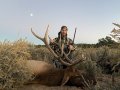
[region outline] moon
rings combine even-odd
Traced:
[[[30,13],[31,18],[33,15],[34,17],[33,13]]]

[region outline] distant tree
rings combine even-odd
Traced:
[[[120,42],[120,24],[113,23],[114,25],[118,27],[118,29],[116,29],[114,28],[111,32],[110,37],[111,35],[113,39],[115,39],[119,44]]]
[[[77,47],[86,48],[96,47],[95,46],[95,44],[91,44],[81,43],[80,44],[76,44]]]
[[[99,39],[97,44],[95,45],[99,47],[100,46],[105,46],[103,45],[109,46],[117,43],[113,40],[112,39],[111,37],[107,36],[104,38]]]

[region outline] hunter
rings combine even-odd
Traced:
[[[68,29],[67,26],[62,26],[59,33],[58,32],[58,37],[53,39],[50,39],[50,45],[52,49],[53,49],[55,53],[59,53],[60,51],[59,46],[55,44],[55,42],[58,43],[61,37],[61,43],[64,43],[64,51],[66,54],[69,53],[70,49],[71,51],[68,57],[71,59],[72,59],[72,55],[74,50],[75,50],[73,41],[69,38],[67,36]],[[58,61],[60,60],[53,60],[53,62],[56,68],[62,68],[64,69],[68,66],[63,65]],[[63,57],[64,59],[64,56]]]

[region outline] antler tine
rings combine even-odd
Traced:
[[[69,50],[69,52],[65,55],[69,56],[71,52],[71,50]]]
[[[73,63],[71,59],[65,54],[65,52],[62,53],[64,54],[66,61],[67,61],[72,64]]]
[[[44,42],[44,38],[41,37],[34,33],[34,32],[31,27],[31,31],[33,35]]]
[[[72,66],[78,64],[78,63],[83,61],[87,58],[83,55],[85,54],[81,54],[81,59],[75,60],[74,61],[72,65]]]
[[[46,46],[53,55],[57,58],[58,58],[60,57],[56,54],[55,53],[51,48],[48,42],[48,31],[49,25],[48,25],[46,30],[44,38],[44,42]]]
[[[73,60],[68,57],[71,52],[71,49],[68,53],[67,55],[64,51],[63,53],[67,62],[68,62],[72,65],[74,65],[82,61],[80,60],[82,59],[78,60]],[[75,46],[75,48],[76,48],[76,47]]]
[[[69,63],[71,63],[70,67],[71,66],[78,64],[78,63],[83,61],[87,58],[83,56],[85,55],[81,54],[81,57],[83,58],[75,60],[69,59],[66,55],[65,53],[65,56],[66,60],[72,61]]]
[[[59,47],[61,51],[60,57],[61,56],[62,57],[63,56],[64,46],[64,45],[61,40],[61,33],[60,36],[58,43],[55,42]]]
[[[61,51],[61,53],[59,59],[60,59],[60,62],[66,65],[69,66],[71,65],[72,61],[67,57],[67,55],[65,54],[65,52],[64,52],[64,44],[62,44],[62,46],[59,45],[59,43],[54,42],[55,44],[58,45]],[[60,59],[62,56],[65,55],[66,61],[68,61],[66,62],[67,64],[65,64],[65,61],[62,60],[62,59]],[[69,62],[67,63],[67,62]],[[64,63],[63,62],[64,62]],[[68,64],[69,63],[69,64]]]
[[[71,66],[73,66],[85,60],[81,59],[77,59],[79,60],[75,60]]]
[[[72,64],[67,62],[66,62],[60,58],[61,59],[59,59],[61,63],[67,66],[72,66]]]
[[[33,32],[32,28],[31,30],[32,34],[39,39],[42,40],[50,52],[57,58],[58,58],[60,57],[56,54],[55,53],[51,48],[49,44],[48,43],[48,37],[47,39],[48,35],[48,31],[49,25],[48,25],[46,30],[44,38],[42,38]]]
[[[68,56],[71,52],[73,50],[69,50],[69,51],[66,55]],[[76,47],[75,45],[74,50],[76,50],[77,46]]]
[[[60,34],[59,45],[61,46],[62,41],[61,40],[61,32]]]
[[[62,60],[60,57],[60,61],[61,61],[61,63],[63,63],[64,65],[66,65],[66,66],[73,66],[81,62],[84,61],[85,57],[83,57],[83,54],[82,54],[82,59],[74,60],[74,62],[69,63]],[[83,58],[84,58],[84,59]]]
[[[64,44],[63,42],[61,46],[60,43],[61,45],[61,40],[59,40],[59,43],[57,43],[55,42],[56,45],[58,45],[61,51],[60,57],[62,57],[64,55],[67,62],[71,64],[72,64],[72,60],[70,60],[64,51]],[[63,61],[62,59],[61,61]]]
[[[64,55],[67,62],[65,63],[69,62],[67,63],[72,64],[72,60],[69,59],[68,56],[64,51],[64,43],[61,42],[61,37],[60,35],[60,39],[58,43],[55,42],[55,45],[56,43],[59,47],[61,51],[61,55],[60,56],[62,57]],[[59,60],[62,61],[63,61],[63,60]],[[66,61],[64,61],[64,62],[65,62]]]
[[[64,44],[62,44],[61,49],[61,58],[63,56],[64,48]]]

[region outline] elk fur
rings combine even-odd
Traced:
[[[30,60],[27,62],[27,66],[32,70],[33,75],[35,75],[35,76],[34,80],[27,82],[27,84],[34,84],[32,83],[36,84],[36,83],[38,84],[50,86],[57,86],[61,85],[62,86],[66,84],[70,85],[79,86],[85,86],[82,84],[86,82],[83,79],[84,76],[84,79],[88,81],[89,80],[91,82],[93,82],[93,84],[96,84],[96,81],[95,76],[88,76],[87,72],[82,71],[77,69],[78,68],[69,67],[65,69],[59,69],[54,67],[53,65],[43,61]],[[83,77],[80,76],[83,75]]]
[[[48,72],[49,70],[53,68],[54,67],[50,64],[44,61],[30,60],[28,60],[26,64],[29,69],[30,69],[34,76],[35,74],[35,76],[43,73],[45,72]]]

